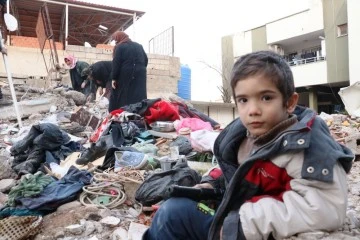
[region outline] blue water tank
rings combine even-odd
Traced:
[[[181,65],[181,78],[178,82],[178,96],[186,100],[191,100],[191,70],[189,66],[187,65]]]

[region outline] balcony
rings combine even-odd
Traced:
[[[326,84],[328,83],[327,72],[327,66],[326,57],[313,57],[311,58],[299,59],[295,59],[289,62],[294,77],[295,87],[303,87],[315,85]]]
[[[323,57],[322,56],[318,57],[305,58],[299,59],[294,59],[290,61],[288,61],[288,62],[290,66],[298,66],[304,64],[315,63],[321,61],[325,61],[326,59],[326,57]]]

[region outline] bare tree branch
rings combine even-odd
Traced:
[[[223,86],[217,86],[221,93],[221,97],[222,97],[224,103],[231,103],[231,92]],[[226,76],[223,73],[221,69],[211,65],[208,63],[204,61],[198,61],[203,64],[207,67],[215,71],[224,79],[228,82],[228,80]]]

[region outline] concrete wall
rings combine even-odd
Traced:
[[[236,108],[235,104],[229,103],[224,103],[206,102],[194,101],[190,101],[190,102],[194,107],[197,110],[202,112],[210,117],[214,120],[218,122],[223,128],[236,118],[238,117],[237,109]]]
[[[238,33],[233,36],[233,41],[234,57],[237,58],[245,54],[252,52],[252,31],[248,31],[244,32]]]
[[[267,38],[267,31],[266,26],[263,26],[252,30],[252,40],[253,38],[252,45],[252,51],[268,50],[269,48],[266,40]]]
[[[348,27],[348,31],[349,33],[348,37],[349,57],[349,71],[350,85],[360,81],[360,70],[359,66],[360,46],[360,29],[359,25],[360,21],[360,14],[359,16],[360,8],[360,0],[347,0]]]
[[[222,50],[222,71],[223,77],[222,81],[223,85],[223,88],[226,89],[231,92],[230,79],[231,75],[230,77],[231,70],[234,64],[234,57],[233,40],[233,36],[226,36],[222,38],[222,46],[221,44]]]
[[[8,46],[8,58],[11,71],[14,78],[21,78],[27,84],[39,87],[49,87],[51,84],[51,80],[47,77],[48,75],[44,61],[45,57],[48,67],[50,66],[50,55],[49,50],[44,49],[44,58],[38,48]],[[177,84],[180,78],[180,59],[176,57],[172,57],[152,54],[148,54],[149,63],[147,69],[147,89],[149,98],[159,97],[162,93],[178,93],[178,88]],[[112,60],[112,48],[86,48],[82,46],[67,46],[66,51],[60,50],[57,51],[59,59],[60,65],[64,64],[64,57],[70,54],[74,55],[79,60],[88,62],[90,64],[103,60]],[[6,76],[5,65],[0,63],[0,76]],[[63,79],[64,84],[70,84],[69,76],[64,74]]]
[[[273,22],[266,25],[267,31],[267,43],[269,44],[277,42],[283,40],[291,38],[313,32],[323,29],[324,24],[323,23],[322,4],[321,0],[312,0],[310,5],[309,10],[295,14]]]
[[[347,23],[347,7],[346,0],[323,0],[324,9],[323,13],[324,15],[324,28],[326,45],[326,49],[328,80],[329,83],[340,82],[344,82],[349,80],[349,63],[348,40],[348,36],[342,36],[338,37],[338,25]]]

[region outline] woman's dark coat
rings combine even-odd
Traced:
[[[96,86],[101,86],[99,87],[105,88],[106,87],[108,82],[111,82],[112,68],[112,61],[100,61],[91,65],[91,74],[95,82]]]
[[[112,80],[116,80],[116,89],[112,89],[111,95],[109,103],[109,112],[118,109],[123,106],[139,102],[147,98],[146,85],[146,68],[148,63],[148,59],[146,54],[142,46],[135,42],[131,41],[119,44],[115,49],[112,65],[113,72],[112,73]]]

